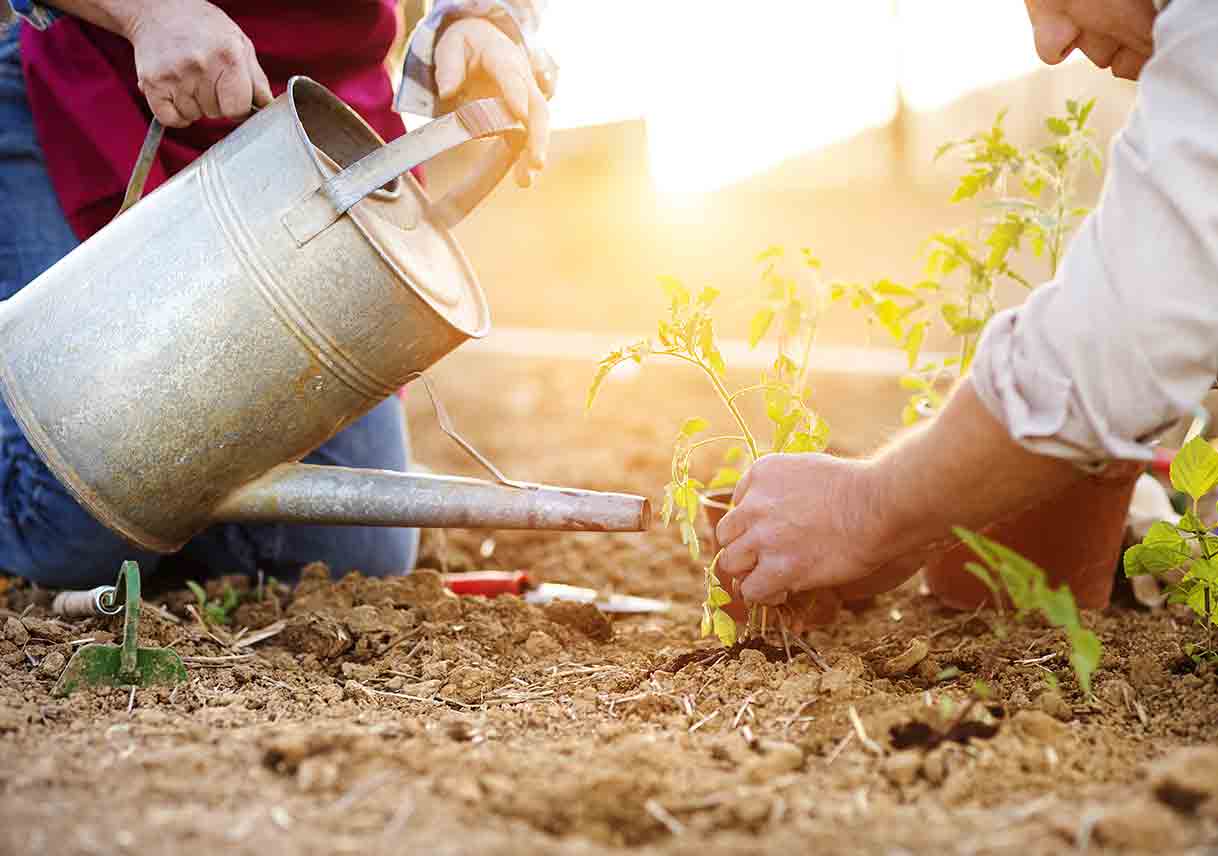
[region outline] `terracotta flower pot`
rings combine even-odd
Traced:
[[[1080,608],[1097,609],[1108,606],[1114,583],[1116,563],[1120,557],[1130,500],[1142,466],[1131,461],[1113,465],[1102,474],[1090,476],[1046,501],[982,528],[980,533],[1019,553],[1044,569],[1052,588],[1068,584]],[[925,578],[930,591],[948,606],[968,611],[994,599],[984,584],[965,569],[966,562],[979,561],[969,548],[958,543],[926,564]]]

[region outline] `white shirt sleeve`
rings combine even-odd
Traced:
[[[1054,281],[1036,290],[1023,306],[998,314],[988,326],[973,366],[972,381],[983,402],[1021,444],[1035,452],[1086,462],[1114,459],[1149,459],[1148,439],[1194,408],[1218,376],[1218,3],[1213,0],[1175,0],[1156,18],[1154,55],[1141,74],[1137,105],[1112,147],[1110,166],[1100,203],[1075,236]]]

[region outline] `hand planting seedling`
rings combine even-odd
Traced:
[[[1218,614],[1218,539],[1200,518],[1200,501],[1218,485],[1218,452],[1202,437],[1194,437],[1173,459],[1170,469],[1172,487],[1191,498],[1191,507],[1186,510],[1176,525],[1162,520],[1153,524],[1142,541],[1125,552],[1123,563],[1126,575],[1130,577],[1149,574],[1159,577],[1178,574],[1178,579],[1169,582],[1169,603],[1185,603],[1193,612],[1204,631],[1203,640],[1185,646],[1185,651],[1197,664],[1218,662],[1213,630]]]
[[[750,319],[750,347],[755,347],[770,334],[777,340],[777,356],[756,384],[730,392],[725,383],[726,367],[716,340],[712,310],[721,292],[708,286],[695,295],[677,279],[665,278],[660,281],[669,299],[668,317],[658,322],[656,339],[644,339],[607,354],[600,362],[586,401],[590,409],[604,380],[615,367],[630,360],[640,364],[653,357],[669,357],[699,368],[732,418],[735,432],[709,436],[710,421],[695,416],[684,421],[674,441],[670,480],[666,486],[662,515],[667,526],[675,519],[692,558],[699,559],[701,550],[695,524],[700,507],[699,496],[702,489],[734,486],[744,467],[767,453],[823,452],[828,441],[828,425],[811,407],[807,385],[813,343],[826,292],[819,275],[820,263],[806,248],[801,254],[798,277],[786,275],[779,267],[785,256],[783,249],[774,246],[759,255],[762,305]],[[737,642],[736,622],[722,609],[733,599],[715,576],[715,559],[706,566],[706,596],[702,626],[703,636],[714,633],[726,647]],[[762,446],[741,412],[738,401],[746,394],[762,395],[771,430],[768,446]],[[691,475],[694,453],[708,446],[730,444],[722,465],[708,485]],[[746,635],[753,633],[755,610],[750,612]]]
[[[1014,608],[1016,622],[1037,611],[1054,627],[1065,630],[1071,649],[1069,659],[1080,687],[1087,696],[1091,694],[1091,678],[1102,657],[1102,645],[1095,633],[1082,626],[1074,596],[1065,584],[1057,589],[1049,588],[1044,570],[1016,552],[992,540],[957,526],[954,533],[985,563],[969,562],[966,569],[983,582],[991,592],[999,610],[1003,611],[1004,593]]]
[[[1013,282],[1031,291],[1038,279],[1013,269],[1011,256],[1026,240],[1036,258],[1045,258],[1048,279],[1055,277],[1070,234],[1090,211],[1075,202],[1080,174],[1089,165],[1098,175],[1102,169],[1101,152],[1087,123],[1096,101],[1066,101],[1066,115],[1049,117],[1045,124],[1053,139],[1045,146],[1022,149],[1009,142],[1003,127],[1004,110],[989,130],[940,146],[934,158],[959,151],[968,167],[951,198],[953,202],[972,200],[987,192],[991,196],[970,235],[962,232],[932,234],[926,266],[927,278],[908,287],[885,278],[869,285],[843,284],[833,286],[831,299],[845,301],[883,327],[907,355],[909,372],[900,382],[912,393],[901,417],[907,425],[936,412],[942,403],[941,383],[967,374],[984,328],[998,310],[996,291],[1003,282]],[[958,343],[956,354],[939,361],[921,361],[921,351],[932,324],[940,322]]]

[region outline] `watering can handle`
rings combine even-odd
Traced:
[[[467,181],[452,190],[431,208],[434,217],[446,228],[454,226],[467,216],[495,187],[511,167],[523,148],[527,132],[501,99],[489,98],[470,102],[376,150],[332,177],[285,215],[282,221],[299,246],[303,246],[325,230],[362,199],[406,172],[448,150],[477,139],[499,136],[494,150]]]

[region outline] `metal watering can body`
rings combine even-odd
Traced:
[[[297,77],[279,97],[169,182],[126,212],[0,307],[0,390],[28,438],[55,474],[96,518],[141,547],[171,553],[207,526],[225,520],[273,520],[308,523],[621,530],[645,529],[649,512],[644,498],[507,483],[301,465],[296,462],[469,338],[489,332],[489,312],[475,276],[449,230],[498,182],[510,164],[513,147],[501,139],[485,170],[434,204],[407,171],[446,149],[480,137],[499,136],[519,145],[520,128],[497,102],[475,102],[386,146],[356,114],[319,84]]]

